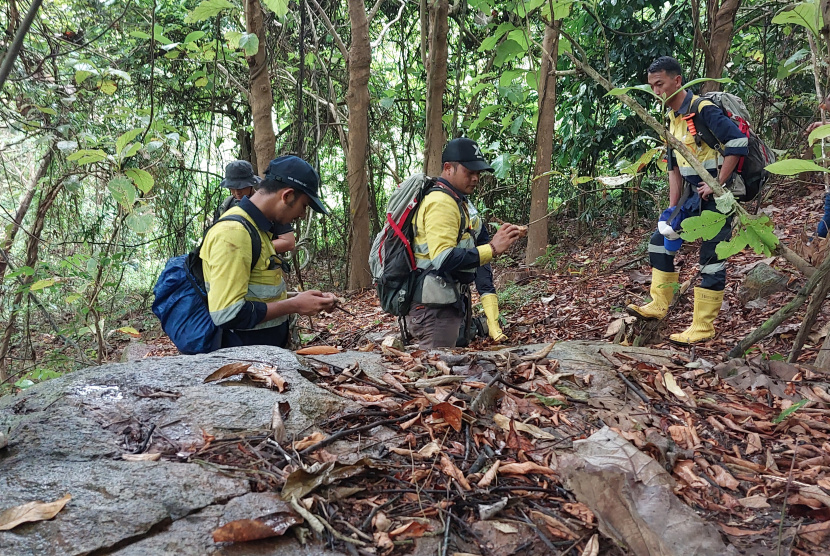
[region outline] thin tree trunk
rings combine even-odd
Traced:
[[[65,183],[61,180],[51,186],[39,203],[35,220],[27,244],[25,265],[34,268],[38,260],[38,253],[40,242],[40,235],[43,229],[45,218],[59,192]],[[0,384],[8,379],[7,360],[10,342],[15,327],[16,313],[12,310],[0,344]],[[12,307],[19,307],[25,291],[21,288],[15,296]],[[33,276],[26,276],[24,285],[31,283]]]
[[[708,48],[704,48],[704,76],[712,79],[720,79],[727,61],[732,42],[736,15],[742,0],[707,0],[707,17],[709,26],[708,33],[709,37]],[[704,83],[701,89],[703,93],[720,90],[720,82],[709,81]]]
[[[449,5],[448,0],[428,0],[429,18],[428,59],[423,61],[427,71],[426,121],[425,128],[425,155],[424,170],[428,175],[437,176],[441,171],[441,155],[445,140],[443,128],[443,97],[445,92],[447,80],[448,35],[448,15]]]
[[[556,82],[555,70],[558,57],[558,38],[561,21],[557,20],[551,25],[546,26],[542,47],[542,53],[538,86],[538,119],[536,137],[536,159],[531,192],[530,222],[526,252],[526,264],[532,264],[539,257],[545,254],[548,243],[548,207],[550,176],[546,174],[551,170],[555,124]]]
[[[371,59],[371,47],[369,39],[367,14],[363,0],[349,0],[348,5],[352,41],[350,46],[348,62],[349,82],[346,100],[349,111],[348,120],[349,121],[347,167],[350,198],[351,229],[349,289],[355,290],[371,285],[371,274],[368,263],[370,245],[369,226],[368,176],[366,166],[369,133],[368,124],[369,94],[368,87]]]
[[[2,244],[2,250],[0,250],[0,285],[4,280],[4,276],[8,266],[8,262],[6,257],[10,256],[10,252],[17,234],[28,211],[39,181],[47,172],[51,164],[53,156],[53,152],[57,139],[53,139],[51,143],[44,154],[40,164],[28,183],[19,203],[17,212],[15,214],[13,223],[7,232],[6,237]]]
[[[274,156],[276,142],[272,120],[272,113],[273,97],[267,64],[266,47],[262,7],[259,0],[245,0],[245,8],[246,28],[247,32],[255,34],[259,40],[259,48],[255,55],[247,58],[249,66],[250,86],[250,99],[253,121],[254,135],[253,139],[258,173],[263,175]]]
[[[830,273],[827,273],[821,281],[812,295],[807,307],[806,313],[795,339],[793,346],[789,355],[787,361],[791,363],[795,362],[798,358],[801,352],[802,348],[810,333],[813,325],[830,290]]]

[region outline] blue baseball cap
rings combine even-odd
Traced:
[[[319,177],[317,173],[308,162],[296,156],[286,154],[271,161],[265,174],[265,178],[285,184],[307,195],[311,200],[311,208],[316,212],[327,215],[329,212],[318,197],[319,185]]]

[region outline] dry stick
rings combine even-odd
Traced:
[[[795,338],[793,346],[786,362],[792,363],[796,361],[818,315],[830,289],[830,273],[827,273],[821,280],[812,296],[807,308],[804,319]]]
[[[786,305],[777,311],[775,314],[738,343],[729,353],[729,357],[741,357],[750,346],[756,342],[764,338],[773,332],[779,324],[791,316],[803,305],[807,298],[830,270],[830,257],[826,257],[816,271],[799,291],[797,295]]]

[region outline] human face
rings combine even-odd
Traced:
[[[250,197],[253,191],[253,187],[246,187],[248,188],[236,189],[230,189],[232,195],[237,201],[241,200],[245,196]]]
[[[674,76],[667,74],[665,70],[660,71],[648,74],[648,82],[654,94],[663,99],[669,99],[667,105],[676,110],[682,103],[683,99],[683,95],[678,95],[672,96],[680,89],[682,82],[682,76],[678,75]]]
[[[293,222],[294,220],[303,219],[306,217],[308,208],[311,202],[310,198],[305,194],[296,190],[290,190],[290,200],[286,195],[286,209],[285,222]]]
[[[445,163],[442,175],[451,185],[466,195],[472,194],[478,184],[480,177],[480,172],[467,169],[462,163]]]

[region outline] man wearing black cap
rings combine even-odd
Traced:
[[[293,313],[312,315],[335,308],[336,298],[333,294],[312,290],[288,298],[281,265],[272,244],[274,236],[274,225],[289,225],[294,220],[304,217],[309,206],[318,213],[329,214],[318,195],[319,179],[313,168],[305,161],[295,156],[283,156],[272,161],[258,190],[227,211],[227,215],[240,215],[256,227],[262,239],[262,245],[256,265],[251,269],[252,249],[250,235],[242,224],[232,221],[222,221],[210,228],[204,240],[201,250],[202,265],[208,296],[209,311],[215,324],[224,330],[222,347],[245,345],[273,345],[284,347],[288,340],[288,316]]]
[[[225,170],[225,177],[220,185],[229,189],[231,193],[221,204],[214,213],[214,222],[218,220],[221,216],[231,208],[237,206],[244,197],[250,197],[261,182],[261,178],[254,173],[252,165],[248,161],[242,160],[237,160],[229,163]],[[280,225],[275,223],[273,231],[274,235],[273,245],[277,253],[285,253],[294,249],[296,242],[293,229],[290,224]]]
[[[477,210],[467,198],[476,188],[482,171],[494,171],[484,158],[479,145],[467,137],[449,141],[442,155],[442,172],[435,185],[437,189],[428,193],[420,204],[413,222],[415,232],[413,246],[417,267],[423,270],[421,282],[416,290],[413,306],[406,318],[407,328],[422,348],[455,347],[459,337],[459,331],[469,310],[469,284],[475,282],[487,320],[490,338],[499,342],[506,339],[498,323],[498,303],[489,262],[507,250],[520,236],[519,227],[505,223],[491,239]]]

